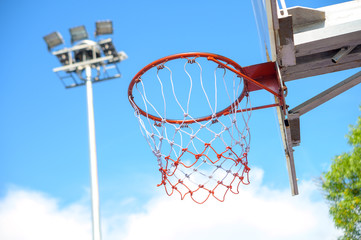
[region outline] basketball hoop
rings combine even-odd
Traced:
[[[163,186],[168,195],[178,192],[183,200],[188,195],[197,203],[204,203],[211,195],[223,203],[227,192],[238,193],[240,184],[249,185],[249,169],[247,156],[250,149],[250,132],[249,121],[253,110],[263,108],[278,106],[283,106],[283,94],[272,63],[243,68],[231,59],[215,54],[194,52],[177,54],[162,58],[149,64],[137,73],[130,83],[128,90],[128,98],[135,111],[135,115],[139,122],[141,131],[157,160],[162,179],[158,186]],[[277,97],[281,103],[252,107],[249,93],[263,88]]]

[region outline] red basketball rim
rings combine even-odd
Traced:
[[[128,98],[130,102],[134,109],[144,116],[155,121],[161,122],[164,121],[169,123],[178,124],[189,124],[197,122],[207,121],[220,116],[229,114],[232,110],[236,108],[247,93],[244,87],[242,91],[238,98],[230,105],[224,109],[216,113],[194,119],[188,120],[180,119],[182,120],[174,119],[163,119],[159,117],[150,114],[141,109],[134,101],[134,98],[132,93],[135,85],[138,82],[142,75],[151,69],[172,60],[186,58],[191,58],[195,59],[201,57],[207,58],[210,62],[214,59],[222,61],[228,65],[232,66],[238,71],[243,73],[242,67],[234,61],[230,59],[220,55],[210,53],[194,52],[188,53],[181,53],[168,56],[159,59],[149,64],[140,70],[133,78],[128,88]]]

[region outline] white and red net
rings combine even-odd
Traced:
[[[247,157],[250,149],[250,133],[249,124],[252,106],[244,79],[223,66],[230,63],[220,64],[206,57],[198,56],[189,56],[172,59],[166,59],[149,65],[134,78],[129,89],[129,99],[135,111],[135,117],[139,120],[140,129],[156,159],[158,164],[161,180],[158,186],[163,186],[168,196],[177,193],[183,199],[188,196],[198,203],[203,203],[211,196],[220,201],[224,201],[227,192],[238,193],[240,184],[249,184],[249,169]]]

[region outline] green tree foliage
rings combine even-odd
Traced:
[[[339,239],[346,240],[361,240],[361,117],[359,117],[356,125],[351,127],[349,134],[347,136],[349,144],[354,148],[348,153],[344,153],[334,158],[329,171],[323,174],[322,181],[322,187],[330,204],[330,213],[334,220],[336,227],[341,229],[344,231],[344,235]]]

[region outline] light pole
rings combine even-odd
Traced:
[[[101,240],[100,225],[99,202],[98,177],[97,165],[96,144],[94,116],[92,83],[121,77],[117,64],[126,59],[127,55],[123,52],[116,51],[111,38],[103,39],[96,42],[88,39],[88,34],[84,26],[70,28],[71,40],[72,43],[78,42],[70,48],[64,48],[52,52],[59,60],[62,66],[52,69],[58,75],[65,87],[69,88],[86,85],[87,99],[88,124],[89,144],[90,167],[91,187],[92,213],[92,218],[93,240]],[[44,37],[49,51],[58,46],[64,43],[62,36],[58,32],[54,32]],[[100,21],[96,23],[96,29],[95,36],[111,34],[113,33],[112,21]],[[92,76],[92,70],[95,70],[97,76]]]

